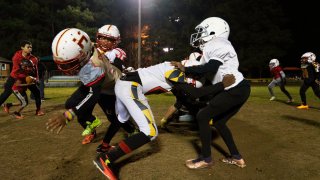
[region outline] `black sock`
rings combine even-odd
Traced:
[[[124,140],[121,141],[114,149],[107,153],[107,155],[110,161],[113,162],[124,155],[127,154],[131,153],[134,150],[140,147],[149,142],[150,142],[150,138],[143,133],[144,132],[140,132],[138,133],[133,135]]]

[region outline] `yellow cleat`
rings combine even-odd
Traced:
[[[299,106],[296,107],[299,109],[309,109],[309,106],[307,105],[303,105],[303,104]]]
[[[211,126],[213,126],[213,119],[210,119],[209,124]]]

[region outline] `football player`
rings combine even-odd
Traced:
[[[300,88],[300,95],[302,103],[301,105],[296,108],[301,109],[307,109],[310,107],[307,105],[306,96],[306,92],[309,87],[311,87],[315,95],[319,98],[320,98],[320,93],[319,86],[320,76],[319,69],[320,71],[319,63],[316,62],[316,56],[314,53],[310,52],[305,52],[301,57],[301,66],[303,82]]]
[[[101,125],[101,121],[96,116],[92,115],[93,110],[97,102],[99,104],[106,115],[111,124],[109,129],[112,131],[106,139],[111,140],[116,131],[121,127],[116,117],[114,107],[114,101],[115,101],[113,88],[116,80],[121,75],[121,71],[116,67],[111,64],[104,54],[105,52],[113,52],[112,47],[118,44],[116,42],[111,40],[107,40],[109,45],[113,46],[109,49],[103,49],[100,42],[97,43],[97,48],[93,47],[89,36],[82,30],[74,28],[69,28],[63,30],[57,34],[52,44],[52,51],[54,56],[54,60],[60,70],[69,75],[79,75],[81,82],[80,86],[70,97],[65,103],[66,111],[61,115],[51,118],[47,123],[47,129],[52,131],[57,130],[58,134],[66,124],[77,117],[80,124],[85,130],[81,133],[85,137],[81,144],[87,144],[91,142],[97,134],[95,128]],[[112,31],[119,30],[113,25],[108,25]],[[110,148],[109,145],[103,144],[105,145],[98,150]],[[130,132],[134,132],[134,128],[132,127],[125,129]],[[104,44],[103,48],[107,48],[110,47]],[[101,40],[101,34],[96,36]],[[95,50],[92,56],[92,48]],[[123,127],[127,127],[125,124]]]
[[[288,98],[287,104],[288,103],[292,103],[293,101],[292,97],[289,92],[285,89],[286,79],[285,74],[282,69],[281,67],[278,59],[271,59],[269,63],[269,68],[271,73],[273,77],[273,79],[268,86],[268,90],[269,90],[271,96],[270,101],[272,101],[276,99],[275,95],[273,91],[273,88],[277,85],[279,86],[281,90]]]
[[[212,135],[210,129],[209,121],[213,118],[213,124],[222,137],[230,152],[231,156],[230,158],[223,158],[222,162],[236,165],[239,167],[246,167],[245,162],[238,150],[235,144],[231,133],[226,124],[229,119],[238,112],[242,106],[247,100],[250,94],[250,85],[248,81],[244,79],[243,75],[238,69],[239,63],[237,55],[231,43],[228,39],[230,31],[228,23],[224,20],[218,17],[209,17],[195,27],[196,33],[192,34],[190,40],[190,44],[194,47],[199,47],[203,53],[202,57],[206,64],[195,66],[185,67],[179,62],[172,62],[172,64],[187,74],[200,75],[204,75],[213,76],[211,84],[215,84],[221,81],[226,74],[233,74],[235,77],[235,83],[225,88],[225,90],[212,97],[206,105],[205,107],[201,108],[196,117],[198,124],[201,143],[202,144],[201,153],[198,158],[187,160],[186,162],[186,166],[191,169],[198,169],[211,166],[213,162],[211,155],[211,145]]]
[[[110,144],[112,138],[121,127],[128,133],[128,135],[132,134],[136,131],[133,124],[129,120],[125,123],[120,123],[117,118],[115,110],[115,105],[116,97],[114,91],[114,86],[113,86],[108,89],[104,88],[100,95],[100,98],[98,99],[98,103],[105,112],[109,121],[110,121],[110,126],[108,127],[102,142],[97,148],[96,151],[99,153],[108,151],[112,147]],[[124,71],[126,67],[125,68],[126,53],[120,48],[117,47],[121,40],[120,37],[120,33],[117,27],[113,25],[103,25],[98,31],[96,37],[96,44],[99,51],[104,53],[105,57],[116,67],[121,71]]]
[[[10,109],[13,106],[20,106],[19,110],[16,111],[12,114],[18,119],[23,119],[24,117],[21,113],[24,108],[28,105],[28,97],[26,93],[27,87],[35,84],[36,80],[34,77],[34,79],[32,78],[30,82],[27,82],[26,78],[29,77],[34,74],[35,69],[34,68],[33,64],[30,60],[26,59],[22,59],[20,63],[19,68],[15,72],[16,81],[12,88],[13,92],[16,97],[20,102],[18,103],[5,103],[4,105],[4,109],[8,114]]]
[[[158,136],[158,132],[154,117],[145,95],[152,94],[157,94],[170,91],[172,87],[181,84],[190,85],[186,83],[185,76],[181,71],[176,69],[168,62],[164,62],[162,63],[145,68],[140,68],[133,72],[129,72],[116,81],[115,90],[117,99],[116,104],[116,108],[118,115],[118,120],[123,123],[128,121],[129,117],[131,116],[139,128],[139,132],[119,142],[117,146],[108,152],[99,154],[93,162],[96,166],[104,175],[110,179],[117,179],[113,172],[112,167],[113,163],[118,159],[123,156],[130,153],[134,150],[153,140]],[[215,86],[215,88],[223,90],[225,86],[221,83],[220,83]]]
[[[172,120],[172,118],[173,114],[183,107],[181,101],[176,100],[175,104],[171,105],[168,109],[163,117],[160,121],[160,127],[162,128],[166,128],[168,123]],[[201,58],[201,54],[197,52],[192,52],[189,56],[189,58],[185,60],[182,61],[182,64],[185,66],[199,65],[201,64],[200,60]],[[195,79],[191,78],[187,78],[187,82],[195,87],[202,87],[203,83],[204,83],[204,79],[197,81]],[[188,114],[184,115],[184,117],[192,117],[192,115]]]
[[[4,86],[4,90],[2,94],[0,96],[0,104],[1,104],[11,95],[12,91],[12,87],[14,84],[17,78],[17,72],[20,68],[20,64],[23,59],[27,59],[31,61],[33,64],[36,70],[35,69],[35,73],[33,76],[37,78],[38,81],[37,67],[38,69],[38,59],[32,53],[31,55],[32,49],[32,43],[29,41],[22,41],[20,44],[21,50],[18,50],[14,55],[12,59],[13,65],[12,70]],[[33,85],[28,86],[28,89],[35,95],[36,111],[35,115],[41,116],[45,114],[41,109],[41,101],[40,92],[37,86],[35,84]],[[4,106],[4,109],[8,108]]]

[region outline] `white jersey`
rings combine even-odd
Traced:
[[[238,69],[239,65],[239,61],[238,60],[237,55],[232,45],[228,39],[222,38],[217,37],[209,41],[204,45],[203,52],[203,57],[202,57],[205,63],[208,63],[211,59],[220,61],[222,64],[219,68],[215,76],[211,79],[213,85],[222,81],[224,75],[229,74],[233,74],[235,77],[235,83],[230,86],[225,88],[225,89],[229,89],[235,86],[241,82],[244,78],[242,74]]]
[[[114,63],[115,57],[116,59],[116,54],[113,48],[112,50],[105,52],[105,54],[104,55],[109,59],[110,63]]]
[[[141,81],[141,86],[139,83],[132,81],[121,80],[116,81],[115,89],[115,93],[117,98],[116,105],[116,109],[118,120],[123,123],[127,121],[131,115],[134,120],[139,128],[140,132],[142,132],[152,140],[154,140],[158,134],[157,126],[156,125],[153,114],[150,107],[147,99],[144,95],[156,92],[166,92],[172,90],[172,84],[166,78],[166,73],[176,68],[169,62],[165,62],[156,65],[145,68],[140,68],[135,71],[137,71]]]
[[[145,68],[141,68],[137,69],[139,76],[141,80],[143,92],[145,94],[149,94],[155,92],[167,92],[171,90],[172,88],[172,83],[169,82],[165,77],[166,72],[171,70],[175,68],[175,67],[170,64],[170,62],[166,62]],[[186,78],[186,82],[198,88],[203,86],[203,82],[194,80],[190,78]],[[183,64],[184,62],[186,67],[194,65],[198,65],[201,64],[197,61],[193,62],[194,61],[184,60],[186,61],[182,61]]]
[[[171,90],[172,88],[172,84],[168,81],[167,81],[165,77],[165,73],[170,70],[174,69],[174,66],[171,65],[170,62],[166,62],[145,68],[141,68],[137,69],[140,79],[141,79],[142,87],[143,94],[150,93],[157,91],[161,91],[166,92]]]

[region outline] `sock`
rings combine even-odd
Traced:
[[[150,138],[143,133],[144,132],[140,132],[136,134],[135,134],[120,142],[118,144],[114,149],[107,153],[107,155],[110,161],[113,162],[124,155],[127,154],[131,153],[134,150],[149,142],[150,142]]]

